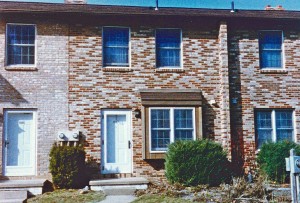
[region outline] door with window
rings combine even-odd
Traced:
[[[5,114],[5,121],[4,125],[5,129],[5,134],[3,142],[4,156],[4,172],[3,170],[5,176],[18,176],[35,175],[36,157],[36,130],[35,113],[31,111],[6,111]]]
[[[131,110],[103,110],[102,113],[102,174],[128,173],[132,173],[132,152],[131,129]]]

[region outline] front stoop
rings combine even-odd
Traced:
[[[28,196],[28,191],[25,189],[6,190],[2,189],[4,190],[0,190],[0,202],[3,203],[21,203],[25,202]]]
[[[130,178],[109,179],[95,180],[93,180],[89,182],[89,183],[91,190],[98,191],[102,191],[107,195],[132,195],[137,190],[142,190],[147,189],[149,181],[147,179],[140,177],[132,177]]]
[[[0,183],[0,191],[16,191],[23,190],[28,191],[30,195],[38,195],[43,193],[43,188],[47,180],[45,179],[33,179],[31,180],[1,180]]]

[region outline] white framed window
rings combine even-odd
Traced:
[[[255,114],[256,127],[256,131],[257,147],[259,148],[261,147],[263,143],[270,142],[275,142],[283,140],[287,140],[294,141],[294,111],[291,109],[256,109]]]
[[[126,27],[103,27],[103,66],[106,67],[129,67],[129,49],[130,33],[130,29]]]
[[[30,24],[12,24],[10,23],[6,25],[6,64],[9,65],[34,65],[35,63],[35,52],[36,30],[36,25]]]
[[[181,50],[182,33],[181,29],[173,28],[159,28],[161,29],[156,29],[156,67],[161,68],[180,68],[181,66],[181,58],[182,52]]]
[[[150,123],[150,137],[149,135],[150,151],[153,152],[164,152],[167,150],[167,146],[171,143],[178,140],[195,140],[195,108],[181,107],[154,107],[150,109],[149,119]]]
[[[283,33],[282,31],[274,30],[268,30],[266,31],[260,31],[259,34],[259,47],[260,61],[260,65],[261,69],[271,68],[272,69],[280,69],[284,67],[283,64]]]

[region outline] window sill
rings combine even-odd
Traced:
[[[118,67],[105,67],[101,70],[103,70],[103,72],[131,72],[134,70],[130,68]]]
[[[6,65],[5,70],[10,71],[37,71],[38,69],[37,67],[27,66],[29,67],[23,66],[7,66]]]
[[[185,72],[185,70],[181,68],[159,68],[154,71],[156,72],[166,72],[177,73],[181,73]]]
[[[162,153],[147,153],[145,159],[165,159],[166,152]]]
[[[289,72],[287,70],[283,69],[262,69],[261,68],[260,73],[271,74],[286,74]]]

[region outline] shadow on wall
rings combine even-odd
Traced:
[[[229,94],[231,99],[230,104],[230,113],[231,133],[232,161],[236,168],[241,169],[240,173],[244,172],[243,171],[244,161],[244,148],[242,115],[242,111],[241,80],[241,76],[240,57],[239,59],[240,54],[239,43],[240,39],[239,35],[233,33],[228,37],[229,39],[228,48],[230,53],[228,58],[229,62],[229,79],[230,83]]]
[[[215,136],[215,124],[214,122],[216,118],[216,113],[213,106],[205,99],[207,98],[202,97],[202,116],[203,134],[203,138],[206,139],[210,139],[214,140]]]
[[[16,106],[18,106],[22,103],[28,103],[28,101],[24,99],[21,93],[16,89],[0,74],[0,103],[7,103],[12,104]]]

